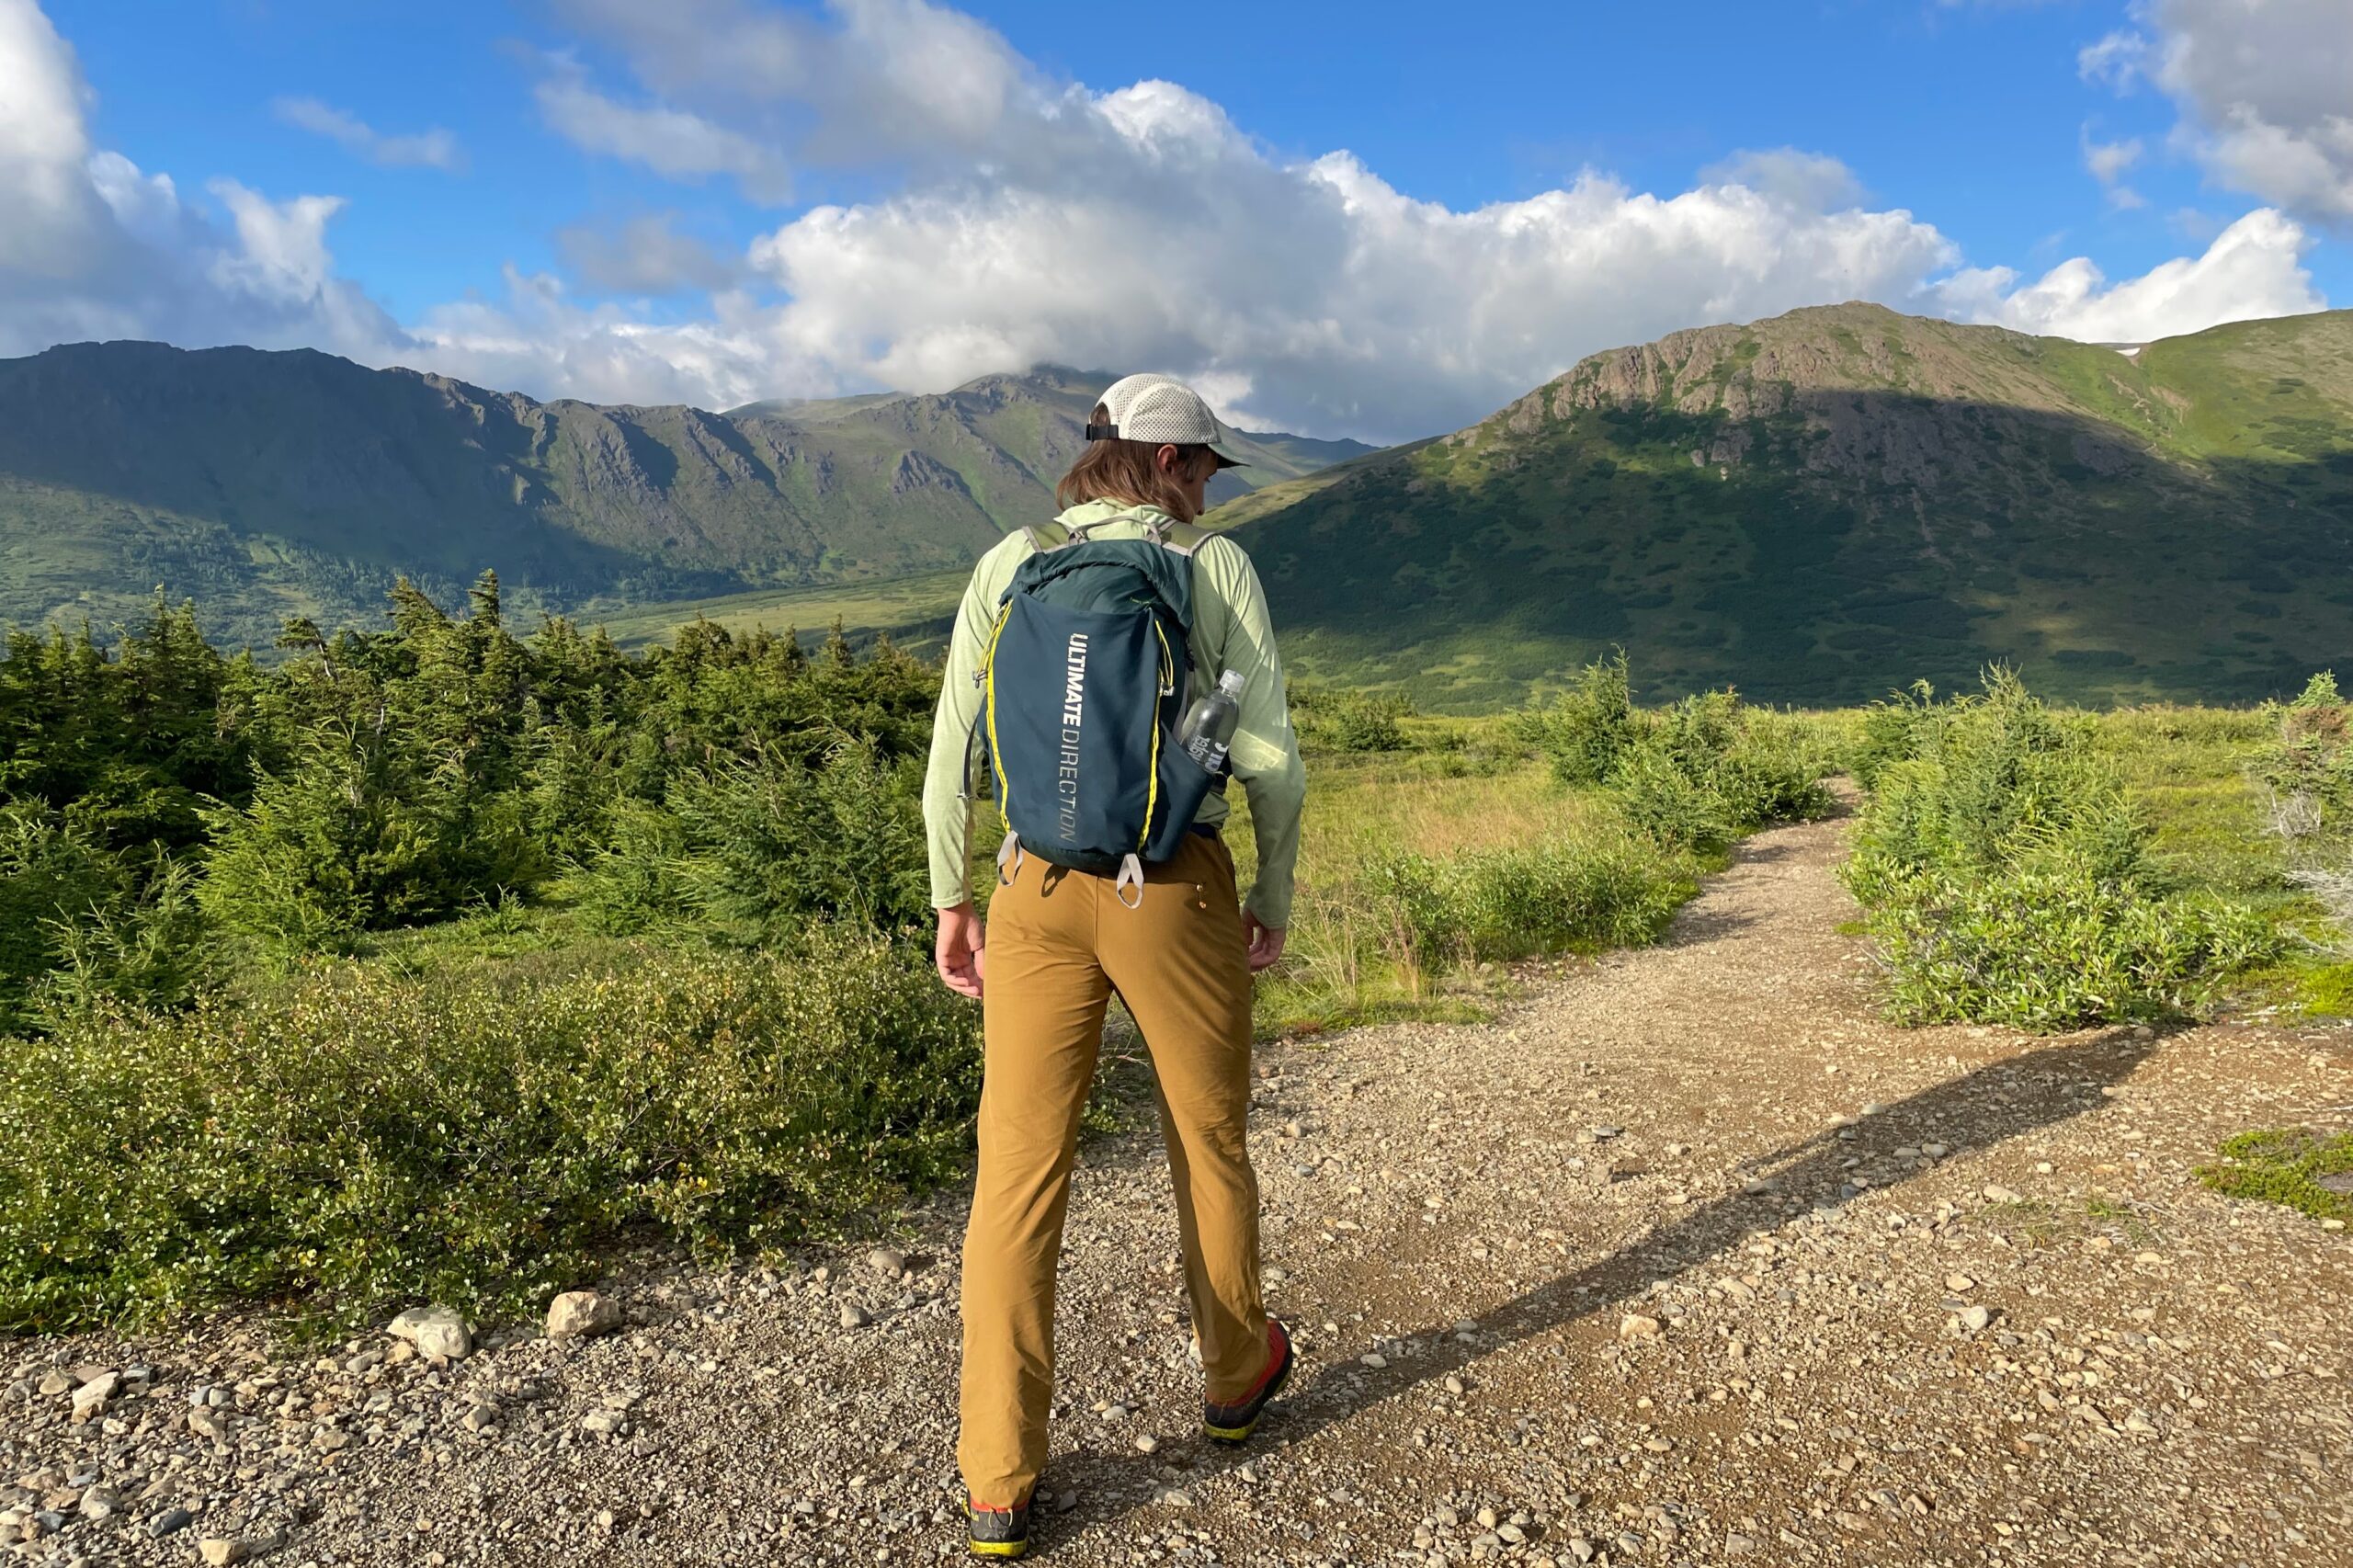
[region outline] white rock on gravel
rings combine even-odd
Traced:
[[[470,1354],[472,1345],[471,1334],[463,1319],[450,1308],[436,1305],[407,1310],[390,1322],[385,1331],[391,1337],[412,1345],[421,1357],[459,1361]]]
[[[546,1333],[550,1338],[591,1337],[614,1332],[622,1325],[622,1312],[618,1300],[593,1290],[577,1290],[558,1294],[551,1303],[546,1321]]]
[[[119,1374],[108,1371],[85,1381],[74,1392],[72,1399],[72,1419],[77,1423],[88,1421],[103,1414],[120,1385]]]

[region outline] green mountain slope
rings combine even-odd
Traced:
[[[2353,657],[2353,312],[2233,325],[2124,353],[1847,304],[1689,333],[1593,357],[1479,425],[1436,441],[1371,456],[1241,499],[1218,514],[1244,529],[1300,668],[1329,678],[1394,683],[1438,707],[1510,700],[1618,644],[1652,694],[1728,681],[1764,699],[1815,703],[1869,699],[1918,676],[1965,685],[1986,660],[2009,659],[2049,692],[2090,701],[2165,697],[2244,699],[2297,687],[2311,669]]]
[[[444,597],[494,565],[517,605],[597,611],[755,592],[890,580],[961,566],[1009,528],[1052,514],[1051,484],[1082,447],[1080,426],[1108,376],[1053,368],[983,379],[941,395],[881,394],[713,413],[689,408],[549,403],[403,369],[374,371],[328,355],[115,343],[73,345],[0,364],[0,623],[88,616],[102,626],[133,612],[156,587],[198,597],[216,635],[266,644],[285,615],[374,623],[392,575],[404,572]],[[1247,467],[1220,480],[1222,496],[1296,476],[1363,447],[1272,436],[1244,438]]]

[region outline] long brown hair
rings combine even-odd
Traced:
[[[1178,483],[1157,467],[1157,454],[1163,443],[1118,438],[1090,442],[1056,486],[1056,503],[1064,509],[1088,501],[1104,500],[1155,507],[1186,523],[1195,522],[1199,515]],[[1206,446],[1179,448],[1194,464],[1214,460]],[[1098,403],[1090,417],[1092,423],[1111,424],[1108,407]]]

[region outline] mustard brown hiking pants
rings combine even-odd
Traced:
[[[1191,832],[1170,861],[1148,867],[1138,907],[1122,904],[1111,879],[1023,858],[990,903],[984,947],[984,1074],[978,1122],[979,1166],[963,1259],[960,1467],[973,1503],[995,1508],[1026,1502],[1046,1458],[1057,1270],[1079,1122],[1096,1064],[1108,997],[1116,991],[1137,1021],[1149,1051],[1172,1172],[1188,1290],[1211,1401],[1242,1400],[1264,1373],[1269,1351],[1259,1276],[1258,1190],[1245,1146],[1251,1038],[1251,979],[1231,856],[1217,838]]]

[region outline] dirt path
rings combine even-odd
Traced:
[[[1666,946],[1573,967],[1491,1026],[1376,1028],[1266,1053],[1257,1128],[1272,1301],[1300,1329],[1303,1370],[1253,1449],[1233,1456],[1200,1444],[1165,1169],[1149,1141],[1108,1139],[1083,1155],[1062,1294],[1063,1387],[1042,1559],[1059,1563],[2353,1563],[2353,1244],[2293,1213],[2216,1199],[2192,1176],[2220,1137],[2250,1125],[2347,1123],[2353,1083],[2347,1032],[2225,1027],[2036,1039],[1974,1028],[1896,1031],[1877,1021],[1836,867],[1839,829],[1826,824],[1760,835],[1686,912]],[[373,1335],[316,1364],[265,1363],[235,1325],[211,1324],[173,1343],[16,1345],[20,1383],[0,1412],[0,1506],[56,1507],[63,1527],[17,1549],[32,1562],[188,1562],[200,1536],[251,1542],[290,1563],[776,1563],[926,1561],[961,1551],[952,1465],[955,1204],[916,1217],[904,1278],[856,1258],[797,1275],[697,1273],[647,1260],[615,1282],[632,1323],[591,1343],[517,1335],[445,1369],[371,1364]],[[51,1366],[151,1364],[153,1388],[79,1427],[36,1382]],[[188,1430],[189,1394],[218,1386],[218,1438]],[[92,1485],[119,1500],[109,1520],[75,1513]],[[166,1507],[195,1518],[159,1540],[150,1533]]]

